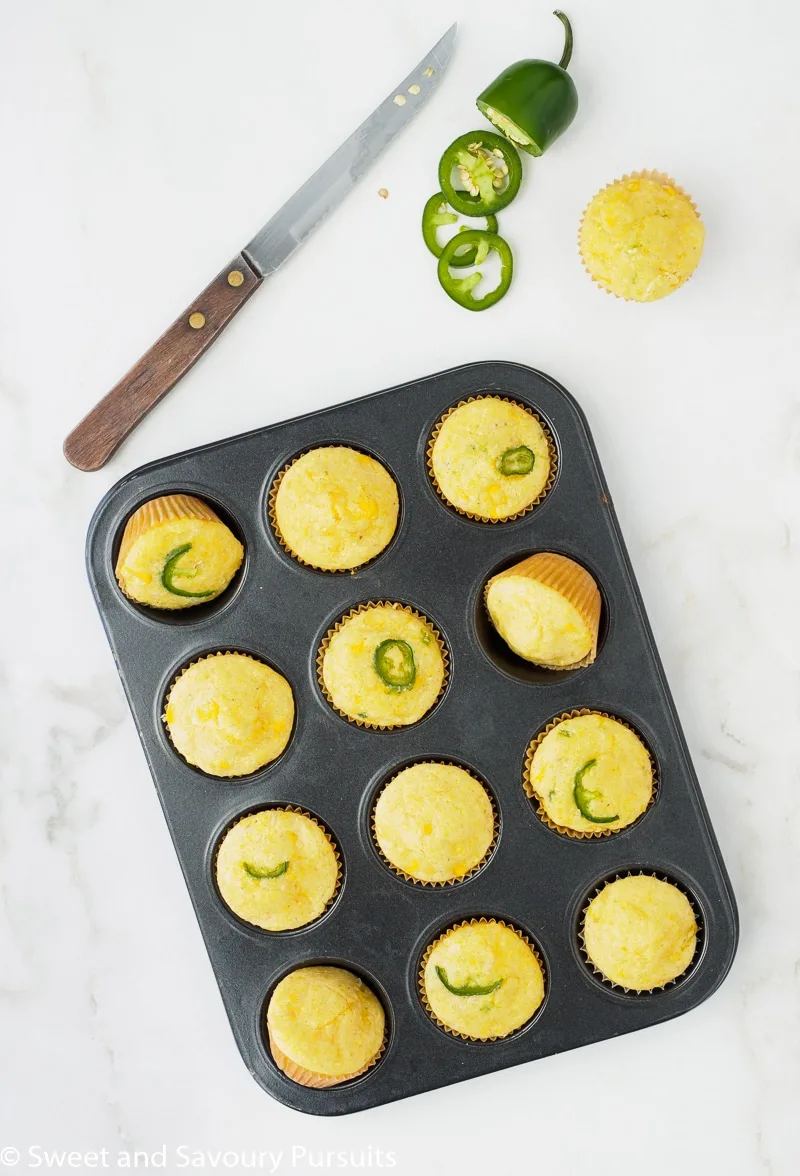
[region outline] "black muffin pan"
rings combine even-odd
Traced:
[[[573,398],[550,377],[521,365],[491,361],[462,367],[153,463],[128,475],[106,495],[87,536],[90,580],[167,820],[239,1049],[252,1076],[275,1098],[303,1112],[330,1115],[352,1112],[662,1022],[696,1007],[719,986],[734,959],[738,930],[735,903],[585,418]],[[387,731],[360,728],[335,713],[318,688],[315,658],[326,631],[353,605],[378,599],[407,603],[433,621],[444,637],[452,663],[447,689],[435,707],[415,726]],[[604,711],[627,721],[642,737],[657,764],[657,799],[634,826],[608,837],[573,840],[545,826],[522,787],[527,745],[552,718],[579,707]],[[271,531],[267,511],[270,486],[287,461],[313,446],[343,443],[375,456],[393,473],[402,507],[396,537],[378,559],[353,574],[322,573],[301,565],[284,551]],[[255,775],[235,780],[213,779],[185,763],[171,746],[161,719],[166,691],[178,672],[197,657],[218,650],[242,650],[279,669],[293,687],[297,716],[291,740],[279,759]],[[556,481],[540,505],[515,521],[493,524],[472,521],[449,508],[433,489],[425,461],[428,438],[441,414],[464,398],[495,393],[532,407],[551,431],[558,457]],[[370,809],[380,786],[403,766],[423,758],[461,763],[488,784],[500,812],[500,834],[490,861],[461,884],[441,887],[418,886],[395,875],[380,858],[370,836]],[[319,818],[335,838],[343,860],[343,886],[321,919],[297,931],[268,934],[241,922],[223,906],[213,880],[213,859],[221,835],[237,817],[265,806],[296,805]],[[502,919],[522,930],[536,946],[546,970],[546,999],[530,1022],[509,1038],[483,1043],[456,1038],[431,1021],[418,996],[418,969],[425,947],[451,924],[479,917]],[[364,978],[384,1003],[388,1042],[380,1061],[360,1078],[326,1090],[307,1089],[286,1079],[270,1057],[264,1029],[266,1005],[273,987],[292,969],[312,963],[342,964]],[[241,539],[247,551],[243,567],[225,593],[213,601],[175,614],[136,607],[120,593],[113,571],[122,531],[132,512],[152,497],[177,491],[205,498]],[[694,962],[678,983],[644,996],[612,988],[592,971],[579,950],[579,914],[599,883],[639,869],[669,878],[692,898],[702,927]],[[557,673],[536,668],[515,657],[488,624],[481,598],[490,575],[538,550],[561,552],[585,565],[599,583],[604,605],[598,657],[590,667]]]

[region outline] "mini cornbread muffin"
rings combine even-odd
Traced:
[[[130,599],[153,608],[172,610],[188,608],[209,601],[220,594],[228,586],[243,560],[244,548],[230,530],[202,500],[188,495],[177,494],[158,498],[146,503],[131,516],[124,530],[115,571],[121,589]]]
[[[607,291],[627,300],[647,302],[662,298],[679,288],[693,273],[701,257],[705,234],[704,227],[691,200],[667,177],[659,173],[642,172],[627,176],[607,186],[594,197],[585,211],[579,235],[581,257],[587,270],[596,283]]]
[[[454,1034],[480,1040],[507,1036],[526,1023],[542,1003],[545,991],[544,974],[536,954],[521,933],[503,923],[492,920],[473,920],[450,929],[429,948],[423,962],[421,985],[423,999],[435,1019]]]
[[[437,633],[430,623],[409,607],[394,603],[375,603],[362,606],[342,619],[326,637],[320,650],[318,668],[320,682],[329,701],[339,712],[357,723],[379,727],[403,726],[418,722],[436,702],[442,690],[447,672],[445,654]]]
[[[561,831],[587,834],[616,831],[633,823],[645,810],[650,802],[654,787],[653,766],[649,752],[636,734],[620,721],[598,712],[561,718],[531,746],[526,771],[528,791],[538,802],[545,816]]]
[[[362,980],[345,969],[329,966],[309,966],[290,972],[276,987],[269,1002],[266,1018],[271,1053],[278,1067],[292,1080],[304,1086],[320,1088],[330,1087],[354,1078],[369,1069],[378,1059],[383,1050],[385,1035],[385,1014],[380,1001]]]
[[[294,702],[291,687],[284,677],[263,663],[245,654],[226,652],[206,656],[185,669],[174,682],[167,697],[164,718],[172,743],[187,762],[216,777],[237,777],[255,772],[278,757],[289,741],[294,721]]]
[[[497,396],[484,396],[458,405],[443,417],[434,431],[428,455],[429,468],[435,486],[445,500],[459,511],[477,519],[494,522],[514,517],[532,506],[547,488],[553,465],[553,457],[548,436],[538,419],[530,410]]]
[[[373,559],[387,546],[395,532],[399,511],[399,497],[394,479],[378,461],[349,447],[331,446],[314,449],[295,460],[281,475],[272,496],[271,513],[276,532],[287,550],[302,561],[321,570],[336,571],[353,569]]]
[[[238,821],[225,835],[219,847],[216,862],[216,879],[220,893],[227,906],[244,921],[269,931],[283,931],[303,926],[322,915],[336,893],[340,876],[337,855],[326,833],[316,821],[304,813],[271,808],[251,814]]]
[[[377,844],[388,862],[399,872],[420,882],[441,883],[456,881],[476,868],[486,857],[495,836],[495,820],[493,806],[484,786],[468,772],[457,766],[439,763],[417,763],[403,770],[388,783],[379,796],[373,815],[373,826]]]
[[[696,950],[698,927],[694,912],[688,899],[675,885],[651,876],[632,874],[609,883],[593,898],[585,912],[582,933],[584,948],[591,963],[610,982],[628,989],[647,991],[664,986],[681,975],[691,964]]]
[[[491,579],[486,588],[486,607],[493,625],[512,650],[526,660],[552,669],[563,669],[588,664],[595,659],[601,608],[601,597],[594,579],[583,567],[566,557],[553,553],[537,553]]]

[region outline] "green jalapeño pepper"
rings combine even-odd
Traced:
[[[477,230],[469,230],[452,238],[445,246],[439,259],[438,268],[439,281],[446,293],[461,306],[474,311],[484,310],[499,301],[506,293],[511,283],[513,272],[513,260],[510,248],[505,240],[496,234]],[[476,251],[474,265],[481,265],[493,250],[499,255],[501,267],[499,285],[481,297],[476,297],[473,292],[483,276],[481,271],[477,270],[464,277],[455,277],[450,270],[453,255],[460,245],[476,245]]]
[[[468,980],[464,985],[459,986],[451,983],[444,968],[437,965],[435,969],[438,978],[445,988],[454,995],[461,996],[481,996],[491,994],[502,986],[503,982],[502,978],[485,985],[475,984]]]
[[[459,215],[450,208],[442,193],[438,192],[427,201],[423,211],[422,224],[422,232],[425,243],[433,255],[438,258],[441,254],[444,246],[439,242],[437,234],[440,227],[457,223]],[[450,264],[454,267],[474,265],[477,250],[476,246],[461,246],[456,252]],[[487,215],[482,218],[485,223],[484,230],[496,234],[498,226],[497,218],[492,215]],[[461,225],[458,232],[469,231],[470,225]]]
[[[583,782],[584,775],[596,765],[597,759],[593,758],[588,761],[575,773],[573,794],[575,803],[583,817],[590,822],[597,824],[606,824],[611,823],[619,819],[617,814],[606,816],[598,816],[589,809],[594,802],[604,799],[599,791],[589,789]]]
[[[248,862],[243,862],[244,871],[251,877],[258,880],[269,879],[273,879],[281,876],[287,872],[290,862],[286,860],[273,869],[262,869],[253,865]]]
[[[187,543],[172,550],[167,556],[161,576],[161,581],[164,588],[171,593],[178,596],[190,598],[206,598],[216,595],[214,590],[195,592],[182,589],[176,586],[174,582],[175,577],[192,578],[197,575],[197,569],[178,569],[176,565],[181,558],[191,550],[193,544]]]
[[[416,678],[416,665],[412,647],[405,641],[397,639],[388,639],[383,641],[376,647],[373,657],[374,668],[384,684],[395,690],[407,689],[413,686]]]
[[[564,50],[559,64],[543,60],[525,59],[510,66],[477,97],[477,106],[493,125],[517,146],[535,156],[540,156],[572,123],[578,108],[577,90],[567,70],[572,55],[573,39],[570,22],[563,12],[556,10],[555,14],[566,28]]]
[[[505,451],[501,456],[498,462],[499,472],[504,476],[521,476],[529,474],[533,469],[535,462],[535,454],[528,446],[520,446]]]
[[[518,153],[508,140],[496,134],[479,130],[460,136],[444,151],[439,164],[439,183],[444,196],[453,209],[465,216],[480,216],[498,212],[513,200],[519,189],[522,177],[522,166]],[[453,181],[455,171],[462,186],[458,189]]]

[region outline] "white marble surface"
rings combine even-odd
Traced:
[[[569,134],[528,173],[526,192],[502,218],[519,260],[513,293],[486,316],[469,316],[441,295],[417,228],[442,146],[478,120],[471,104],[478,87],[519,53],[556,54],[561,38],[548,6],[515,0],[404,0],[404,4],[185,0],[5,0],[0,7],[0,105],[3,127],[0,244],[0,481],[4,506],[0,694],[0,1146],[20,1149],[19,1170],[34,1170],[38,1148],[148,1152],[179,1172],[183,1144],[211,1169],[219,1151],[283,1153],[278,1171],[309,1171],[311,1158],[335,1168],[338,1150],[377,1167],[376,1148],[405,1176],[533,1169],[559,1176],[589,1169],[599,1176],[793,1175],[800,1167],[800,833],[798,707],[800,700],[800,410],[797,391],[800,251],[797,52],[800,10],[788,0],[712,3],[571,0],[581,112]],[[740,906],[743,938],[730,979],[702,1009],[665,1026],[342,1120],[312,1120],[277,1105],[254,1084],[239,1059],[83,571],[83,534],[96,501],[127,470],[158,456],[476,358],[512,358],[550,371],[578,396],[589,416]],[[302,253],[249,304],[216,347],[101,474],[88,476],[69,469],[59,453],[62,437],[240,245],[457,16],[462,22],[458,56],[441,94]],[[576,229],[584,202],[607,180],[639,166],[667,169],[696,197],[707,227],[707,249],[696,278],[673,299],[641,308],[599,294],[575,260]]]

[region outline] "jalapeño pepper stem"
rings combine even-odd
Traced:
[[[174,595],[191,598],[206,598],[216,594],[213,590],[194,592],[181,589],[174,585],[174,576],[182,576],[191,577],[196,575],[196,571],[181,571],[177,569],[176,565],[180,558],[191,550],[193,544],[187,543],[172,550],[167,556],[161,576],[161,581],[164,588]]]
[[[602,798],[602,794],[597,791],[588,789],[583,783],[583,776],[598,763],[595,757],[588,761],[575,773],[573,794],[575,803],[583,817],[590,822],[597,824],[605,824],[613,822],[619,819],[618,814],[603,817],[595,816],[588,807],[596,800]]]
[[[244,871],[251,877],[258,880],[267,879],[274,879],[286,873],[289,867],[290,861],[286,860],[273,869],[260,869],[248,862],[243,862]]]
[[[554,10],[554,15],[561,21],[564,26],[565,32],[565,43],[561,58],[559,62],[559,68],[566,70],[570,62],[573,49],[573,34],[571,24],[565,13],[559,10]]]
[[[457,996],[481,996],[490,994],[500,988],[503,983],[503,978],[487,985],[479,985],[468,982],[461,986],[453,985],[448,979],[445,969],[437,965],[435,971],[440,981],[448,991]]]
[[[413,650],[407,642],[397,639],[388,639],[383,641],[376,647],[373,657],[373,663],[377,674],[386,685],[395,690],[407,689],[413,686],[416,678],[416,666]]]

